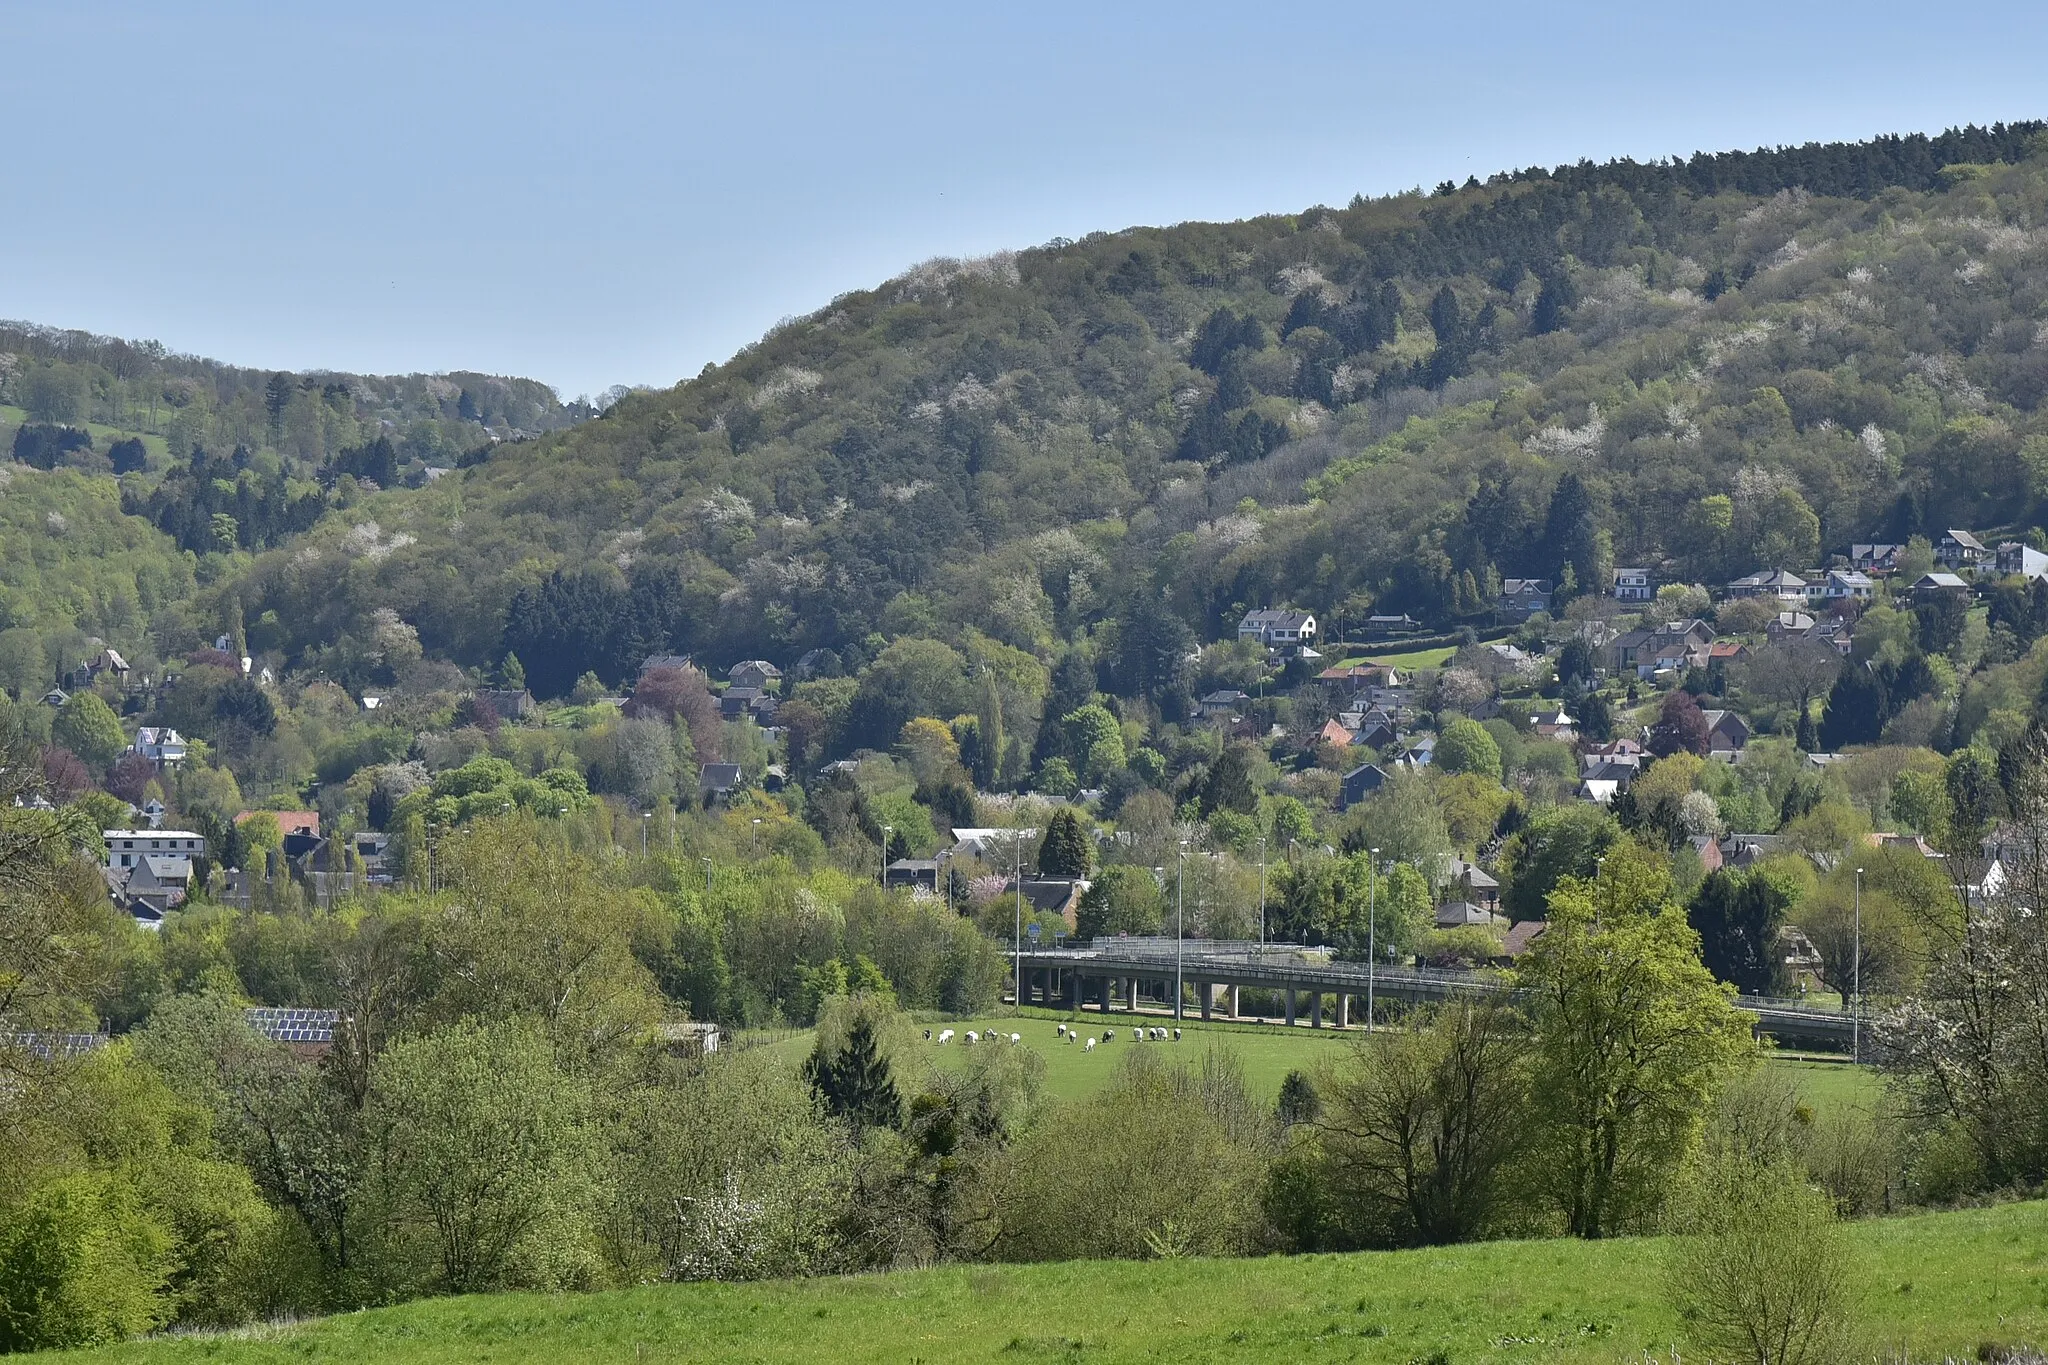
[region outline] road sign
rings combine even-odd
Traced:
[[[1036,945],[1041,936],[1042,926],[1038,923],[1034,922],[1027,927],[1026,932],[1029,939]]]

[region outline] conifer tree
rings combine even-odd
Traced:
[[[1037,856],[1038,867],[1041,875],[1052,877],[1080,877],[1086,875],[1092,860],[1087,838],[1073,810],[1062,808],[1051,817]]]
[[[857,1018],[849,1028],[842,1048],[835,1054],[828,1054],[821,1039],[806,1065],[806,1077],[831,1115],[845,1119],[857,1132],[870,1127],[895,1128],[901,1116],[901,1101],[887,1061],[881,1056],[871,1024],[866,1018]]]

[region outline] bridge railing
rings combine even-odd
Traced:
[[[1332,975],[1362,980],[1368,975],[1389,984],[1422,983],[1474,987],[1499,984],[1497,972],[1409,965],[1378,965],[1369,972],[1365,963],[1333,958],[1331,948],[1280,942],[1186,939],[1178,941],[1183,971],[1202,967],[1255,966],[1266,972]],[[1102,957],[1173,962],[1177,940],[1163,936],[1098,938],[1056,949],[1040,948],[1029,954],[1038,957],[1069,957],[1082,960]],[[1824,1020],[1847,1017],[1848,1010],[1815,1005],[1800,997],[1779,997],[1743,994],[1736,999],[1743,1009]]]

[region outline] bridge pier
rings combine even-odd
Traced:
[[[1227,1017],[1234,1019],[1240,1017],[1240,988],[1235,985],[1230,985],[1226,987],[1227,993]]]
[[[1341,1030],[1349,1027],[1349,1009],[1351,997],[1348,993],[1339,992],[1336,997],[1336,1027]]]
[[[1214,995],[1214,984],[1205,981],[1196,983],[1200,999],[1200,1016],[1205,1021],[1210,1020]]]
[[[1320,1029],[1323,1025],[1323,992],[1318,988],[1312,992],[1311,1011],[1311,1028]]]
[[[1128,1009],[1134,1013],[1138,1011],[1140,986],[1139,977],[1131,976],[1125,982],[1125,996]]]
[[[1290,1027],[1296,1023],[1296,992],[1291,986],[1283,990],[1285,1022]]]

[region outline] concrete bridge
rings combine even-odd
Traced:
[[[1492,973],[1399,966],[1378,966],[1330,960],[1327,950],[1292,945],[1186,940],[1181,947],[1179,974],[1193,992],[1201,1018],[1240,1018],[1243,989],[1278,992],[1281,1018],[1291,1026],[1304,1017],[1311,1027],[1350,1028],[1354,1010],[1362,1011],[1367,997],[1412,1005],[1503,991],[1506,985]],[[1056,1008],[1136,1011],[1148,999],[1171,1011],[1175,976],[1175,940],[1168,938],[1094,939],[1088,946],[1025,950],[1021,959],[1024,1003]],[[1755,1016],[1757,1032],[1791,1045],[1849,1048],[1853,1021],[1844,1013],[1807,1006],[1796,1000],[1740,996],[1738,1006]]]

